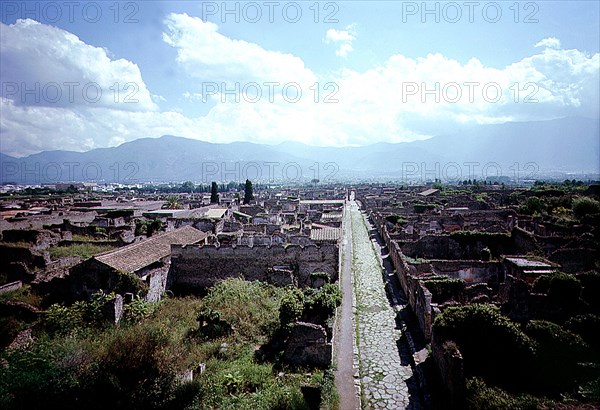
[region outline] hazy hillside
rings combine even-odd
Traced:
[[[161,182],[190,180],[200,182],[258,179],[265,181],[307,181],[314,178],[324,180],[358,177],[362,178],[424,176],[453,176],[458,168],[465,175],[471,166],[480,170],[488,164],[492,175],[500,168],[503,175],[514,175],[515,163],[521,171],[528,163],[528,170],[574,172],[599,172],[600,129],[598,120],[578,118],[565,118],[551,121],[512,123],[469,127],[459,133],[450,133],[426,140],[407,143],[379,143],[362,147],[315,147],[296,142],[284,142],[274,146],[242,142],[218,144],[170,136],[158,138],[143,138],[111,148],[95,149],[87,152],[47,151],[21,158],[14,158],[1,154],[1,182],[46,183],[77,181],[114,182],[128,183],[141,182]]]

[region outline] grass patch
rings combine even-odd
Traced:
[[[8,301],[12,301],[23,302],[31,305],[40,309],[42,301],[42,297],[36,293],[32,291],[29,285],[25,284],[21,288],[10,291],[5,292],[0,294],[0,303]]]
[[[104,242],[107,240],[105,239],[99,239],[95,237],[90,235],[74,234],[72,236],[72,241],[81,242],[88,242],[92,243],[100,241]]]
[[[67,257],[75,256],[79,256],[84,259],[88,259],[97,254],[111,250],[115,248],[115,247],[108,245],[96,245],[92,243],[87,243],[85,244],[75,244],[67,246],[62,246],[52,247],[48,249],[48,251],[52,259],[57,259]]]
[[[6,242],[2,241],[0,244],[5,247],[20,248],[28,248],[32,246],[33,244],[29,242],[24,241],[12,242]]]

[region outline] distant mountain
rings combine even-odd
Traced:
[[[139,139],[116,147],[96,149],[87,152],[47,151],[17,159],[0,153],[0,182],[26,184],[83,181],[103,183],[116,182],[122,183],[187,181],[202,182],[235,180],[292,181],[355,179],[401,179],[468,178],[471,171],[475,178],[497,175],[533,177],[540,172],[580,172],[598,173],[600,166],[600,125],[598,120],[579,118],[563,118],[558,120],[497,124],[466,127],[459,133],[449,133],[426,140],[407,143],[381,143],[360,147],[315,147],[296,142],[284,142],[277,145],[269,145],[240,142],[226,144],[212,143],[172,136]]]

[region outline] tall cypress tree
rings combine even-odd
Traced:
[[[245,183],[245,191],[243,203],[245,204],[249,204],[251,202],[250,201],[254,199],[252,183],[248,178]]]
[[[213,203],[217,203],[219,202],[218,187],[218,186],[216,182],[212,182],[211,187],[211,198],[210,202]]]

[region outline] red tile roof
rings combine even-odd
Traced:
[[[205,239],[209,234],[196,229],[191,226],[185,226],[174,231],[160,234],[143,241],[100,254],[93,258],[119,271],[130,273],[135,272],[171,254],[171,244],[180,244],[184,245],[197,243]]]

